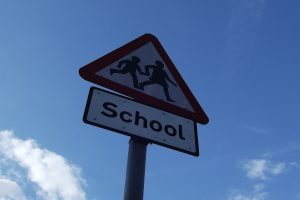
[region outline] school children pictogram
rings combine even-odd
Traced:
[[[144,66],[144,70],[145,72],[142,71],[140,66],[139,65],[140,59],[136,56],[132,56],[130,61],[129,59],[121,60],[118,64],[117,68],[120,68],[118,69],[114,68],[110,68],[110,75],[117,74],[127,75],[127,74],[131,76],[133,83],[134,88],[144,90],[145,86],[157,84],[161,86],[163,89],[164,94],[167,100],[171,102],[176,102],[175,101],[171,99],[168,88],[169,86],[167,82],[167,81],[171,83],[173,86],[177,87],[177,84],[172,81],[169,77],[167,73],[164,69],[164,65],[161,61],[157,60],[154,65],[146,65]],[[136,75],[138,71],[139,75],[144,75],[149,76],[149,79],[145,81],[141,82],[138,81],[144,78]],[[150,73],[151,70],[151,75]]]
[[[100,76],[117,83],[123,85],[125,85],[138,92],[146,94],[173,105],[177,105],[189,111],[193,111],[193,108],[190,103],[186,96],[183,92],[178,83],[165,62],[155,49],[155,47],[150,42],[142,47],[115,61],[111,63],[106,67],[96,72],[95,71],[95,75]]]

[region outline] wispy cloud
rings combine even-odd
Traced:
[[[236,190],[236,189],[231,191],[227,199],[228,200],[265,200],[268,198],[269,194],[264,190],[265,186],[262,184],[256,184],[258,185],[254,185],[252,190],[250,191],[240,190]]]
[[[227,43],[226,54],[226,58],[230,65],[236,62],[247,55],[252,50],[254,42],[256,39],[259,28],[260,23],[262,19],[264,11],[266,4],[267,0],[233,0],[231,11],[231,16],[229,20],[228,29]]]
[[[247,127],[249,130],[255,133],[260,134],[267,134],[271,132],[271,129],[267,129],[256,127]]]
[[[276,157],[282,156],[288,154],[294,154],[298,151],[300,151],[300,142],[296,141],[292,141],[294,142],[289,143],[282,147],[272,151],[273,152],[265,153],[265,155],[269,155],[269,157],[273,157],[278,156]]]
[[[24,140],[18,138],[10,131],[4,130],[6,131],[0,131],[0,158],[14,162],[25,170],[29,181],[37,186],[36,195],[45,200],[86,200],[86,195],[82,187],[84,182],[80,174],[80,169],[74,165],[71,164],[61,156],[53,152],[40,148],[36,142],[32,139]],[[21,200],[25,198],[20,187],[16,182],[5,179],[3,179],[2,184],[13,189],[12,190],[11,194],[22,196],[22,198],[9,197],[9,198]],[[0,193],[0,199],[6,198],[7,193]]]
[[[251,179],[256,179],[265,180],[270,176],[275,176],[280,174],[286,171],[287,167],[285,163],[281,162],[276,163],[266,159],[254,159],[250,160],[247,160],[242,162],[242,167],[246,172],[247,177]]]

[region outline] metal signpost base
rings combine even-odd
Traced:
[[[132,138],[131,138],[129,142],[129,146],[128,157],[127,166],[126,177],[124,195],[124,200],[143,200],[144,182],[145,173],[146,155],[147,145],[148,143],[144,141]]]

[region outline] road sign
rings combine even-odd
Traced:
[[[177,70],[173,63],[156,37],[150,34],[145,34],[123,46],[81,68],[79,72],[82,77],[87,80],[136,99],[145,103],[178,115],[180,115],[202,124],[208,123],[208,118]]]
[[[199,156],[198,140],[196,123],[192,120],[164,111],[158,109],[117,94],[93,87],[91,87],[88,98],[84,114],[83,121],[86,123],[110,130],[126,135],[145,139],[150,142],[183,152],[196,156]]]

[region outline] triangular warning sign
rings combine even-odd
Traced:
[[[152,106],[193,120],[202,124],[208,123],[208,118],[179,73],[164,49],[156,37],[150,34],[145,34],[104,56],[83,67],[79,71],[80,75],[86,80],[126,95],[131,97],[137,100]]]

